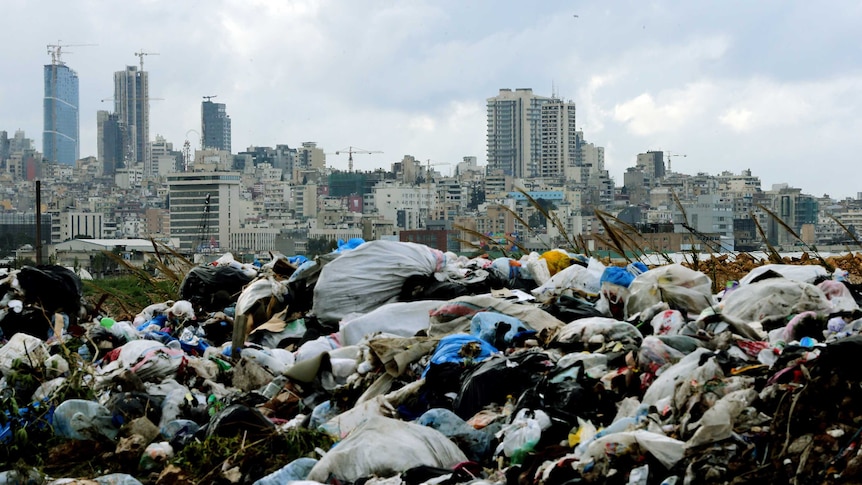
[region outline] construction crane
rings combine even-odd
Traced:
[[[672,157],[687,157],[687,155],[685,154],[673,153],[669,151],[665,151],[664,153],[666,154],[667,160],[667,171],[669,174],[672,170],[671,167],[671,163]]]
[[[196,248],[198,252],[205,253],[210,246],[209,237],[209,227],[210,205],[210,193],[207,193],[204,200],[204,208],[199,221],[198,230],[199,241]]]
[[[143,72],[144,68],[144,56],[153,55],[161,55],[158,53],[146,52],[141,49],[141,51],[137,52],[134,53],[135,56],[139,57],[139,59],[140,71]]]
[[[62,49],[67,47],[95,46],[99,44],[63,44],[59,41],[55,44],[47,44],[47,52],[51,55],[52,61],[52,65],[65,65],[61,57],[63,53]],[[73,53],[71,52],[65,51],[66,54]]]
[[[210,99],[217,97],[217,95],[210,95],[208,96],[201,96],[208,102],[212,100]]]
[[[350,146],[348,148],[337,151],[334,153],[337,155],[347,152],[349,156],[348,163],[348,171],[353,173],[353,154],[379,154],[383,153],[382,151],[372,150],[366,150]]]

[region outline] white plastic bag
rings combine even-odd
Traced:
[[[360,478],[372,475],[390,476],[421,465],[446,468],[450,468],[468,459],[460,449],[440,432],[428,427],[379,416],[372,416],[329,451],[318,461],[307,476],[307,480],[324,483],[331,477],[344,481],[353,482]]]
[[[440,306],[440,301],[417,301],[415,302],[399,302],[386,304],[366,314],[344,320],[340,325],[341,340],[343,345],[355,345],[369,335],[379,332],[405,337],[414,336],[418,331],[427,329],[430,324],[430,311]]]
[[[380,240],[366,242],[353,250],[345,252],[322,268],[314,290],[312,311],[320,319],[326,321],[338,321],[347,315],[354,312],[367,313],[386,303],[394,301],[398,296],[404,283],[411,275],[431,275],[445,268],[446,260],[444,253],[421,244]]]
[[[49,357],[49,350],[42,340],[36,337],[20,332],[13,335],[6,344],[0,347],[0,370],[4,375],[8,375],[11,370],[16,360],[35,369],[39,368]]]
[[[669,303],[672,307],[680,309],[690,313],[698,314],[706,308],[715,304],[712,292],[712,281],[704,273],[690,269],[679,264],[672,264],[652,269],[635,277],[629,288],[629,294],[625,304],[626,319],[663,301]]]

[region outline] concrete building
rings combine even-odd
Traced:
[[[665,177],[665,171],[664,154],[660,151],[647,151],[649,152],[637,154],[636,166],[642,170],[646,176],[649,186],[655,185],[658,179]]]
[[[535,95],[530,88],[519,88],[513,91],[509,89],[500,89],[498,96],[487,99],[487,161],[489,170],[498,169],[515,178],[538,176],[542,149],[541,128],[542,106],[552,99]]]
[[[201,139],[202,147],[207,148],[227,151],[229,154],[231,151],[231,120],[226,111],[226,105],[222,103],[215,103],[208,99],[202,102],[201,111]]]
[[[103,164],[103,173],[106,175],[113,175],[117,169],[124,167],[123,140],[123,127],[117,114],[104,110],[97,111],[97,154],[98,160]]]
[[[240,174],[236,172],[190,172],[170,174],[167,178],[169,190],[170,210],[170,225],[171,237],[178,238],[180,243],[180,249],[185,252],[194,252],[202,250],[228,250],[230,246],[230,233],[239,228],[240,215]]]
[[[539,176],[544,178],[561,180],[573,178],[570,172],[577,167],[576,159],[578,148],[576,120],[576,108],[575,103],[554,98],[549,100],[541,106],[541,119],[540,123],[541,143],[541,154],[539,168]]]
[[[117,115],[123,130],[123,148],[126,165],[137,163],[142,163],[146,173],[152,173],[150,156],[149,133],[149,104],[148,73],[140,70],[135,66],[127,66],[125,70],[114,72],[114,111]]]
[[[44,66],[44,104],[43,156],[51,162],[69,165],[74,164],[79,157],[79,82],[77,73],[60,61],[58,52],[51,64]]]
[[[88,237],[98,239],[106,237],[105,226],[105,219],[104,214],[99,213],[76,211],[64,211],[59,214],[58,220],[60,232],[59,241],[67,241],[75,238]]]
[[[173,144],[165,140],[163,136],[157,135],[155,141],[150,143],[150,151],[152,162],[150,166],[152,172],[144,174],[147,179],[155,179],[181,170],[183,160],[181,152],[174,150]]]

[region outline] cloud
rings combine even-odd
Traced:
[[[662,91],[656,100],[650,93],[643,93],[632,99],[615,106],[613,111],[615,120],[623,123],[631,133],[640,136],[677,131],[708,109],[716,90],[712,84],[704,82],[687,85],[684,89]]]

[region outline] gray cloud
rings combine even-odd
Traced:
[[[80,75],[82,155],[95,154],[95,111],[112,107],[99,101],[112,95],[112,72],[139,61],[132,53],[141,50],[160,54],[144,57],[151,79],[152,110],[151,130],[180,146],[190,130],[199,130],[201,95],[218,95],[233,120],[234,150],[254,145],[316,141],[330,153],[351,145],[386,153],[356,159],[359,169],[387,166],[407,154],[453,164],[468,154],[484,160],[485,100],[502,87],[532,87],[537,94],[551,95],[551,88],[578,104],[578,122],[591,142],[607,147],[608,167],[619,183],[638,152],[659,148],[689,155],[674,167],[691,173],[751,168],[767,185],[786,181],[812,194],[853,195],[862,188],[854,179],[862,125],[862,70],[857,27],[862,19],[862,3],[839,2],[828,8],[812,2],[614,2],[610,4],[551,1],[531,5],[513,1],[325,1],[227,0],[184,2],[158,0],[127,2],[92,0],[79,2],[10,0],[4,3],[4,28],[0,34],[0,130],[22,129],[41,143],[42,64],[49,61],[44,45],[55,42],[99,44],[94,47],[70,48],[65,60]],[[346,158],[332,155],[329,165],[346,168]]]

